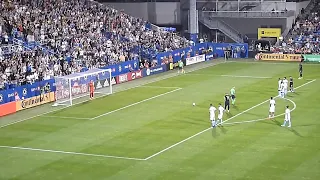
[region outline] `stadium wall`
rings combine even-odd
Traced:
[[[231,49],[233,58],[248,58],[248,44],[228,43],[200,43],[193,46],[168,52],[160,53],[156,56],[159,66],[141,69],[139,69],[139,61],[136,60],[123,62],[119,64],[105,67],[103,68],[112,70],[112,76],[111,81],[105,82],[107,80],[101,80],[101,82],[95,84],[95,89],[103,88],[112,84],[114,85],[123,83],[134,80],[175,69],[178,67],[178,61],[182,61],[186,66],[211,60],[219,57],[223,57],[226,49]],[[56,88],[54,79],[51,79],[35,83],[0,91],[0,117],[26,109],[34,107],[55,101],[55,92]],[[162,63],[163,58],[168,58],[168,63]]]
[[[138,17],[155,24],[168,25],[180,25],[181,23],[180,2],[156,2],[128,3],[118,2],[120,3],[113,2],[115,3],[103,3],[118,10],[122,10],[126,13],[135,17]]]

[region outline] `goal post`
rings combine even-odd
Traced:
[[[94,85],[94,94],[101,97],[107,95],[112,94],[112,85],[114,84],[111,73],[111,69],[99,69],[91,69],[87,71],[68,75],[67,76],[55,77],[55,102],[53,106],[63,105],[68,106],[72,106],[75,100],[83,98],[89,98],[89,94],[90,92],[89,87],[89,83],[92,81]]]

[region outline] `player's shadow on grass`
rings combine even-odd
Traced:
[[[220,135],[217,133],[217,127],[213,127],[215,128],[212,128],[212,137],[216,138],[217,137]]]
[[[227,133],[227,129],[223,126],[219,126],[220,129],[223,134],[226,134]]]
[[[296,135],[300,137],[303,137],[301,134],[292,128],[289,128],[287,129]]]
[[[229,112],[225,114],[228,116],[226,117],[230,118],[234,115],[230,112]]]
[[[233,108],[238,111],[239,109],[236,105],[232,105]]]
[[[295,125],[295,127],[303,127],[312,126],[316,126],[320,125],[320,124],[305,124],[301,125]]]
[[[264,121],[260,121],[260,123],[268,124],[272,125],[281,126],[282,125],[279,121],[275,120],[266,120]]]

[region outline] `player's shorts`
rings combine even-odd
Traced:
[[[179,70],[182,70],[183,68],[184,67],[179,67]]]
[[[269,112],[274,113],[275,111],[275,107],[270,107],[269,110]]]
[[[221,114],[219,114],[218,117],[218,119],[222,119],[223,115]]]
[[[237,97],[235,95],[231,95],[231,98],[234,99]]]
[[[215,120],[215,116],[210,116],[210,121],[214,121]]]
[[[289,86],[292,87],[293,87],[293,82],[290,82]]]

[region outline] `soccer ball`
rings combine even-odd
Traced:
[[[192,105],[195,106],[197,104],[193,103]]]

